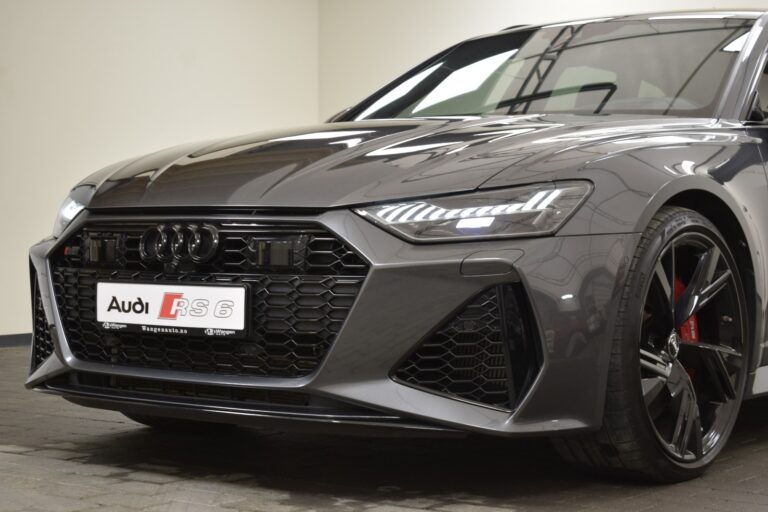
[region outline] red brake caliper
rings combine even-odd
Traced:
[[[694,343],[699,342],[699,333],[697,316],[694,314],[685,321],[680,327],[679,332],[680,340],[684,342],[690,342]],[[675,277],[675,302],[677,302],[684,292],[685,286],[679,277]],[[690,368],[686,368],[686,371],[692,379],[695,377],[695,369]]]
[[[699,334],[698,323],[696,315],[693,315],[685,321],[681,326],[679,331],[680,339],[686,342],[699,342]],[[685,286],[679,277],[675,277],[675,301],[679,300],[685,290]]]

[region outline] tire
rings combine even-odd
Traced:
[[[567,461],[613,474],[665,483],[679,482],[698,477],[710,466],[725,445],[735,423],[745,388],[750,343],[745,295],[734,258],[724,238],[710,221],[695,211],[678,207],[664,207],[654,216],[639,242],[621,294],[610,358],[603,422],[600,431],[552,440],[554,446]],[[718,343],[708,344],[713,337],[718,339]]]
[[[234,425],[222,423],[205,422],[167,417],[122,412],[123,415],[135,422],[159,431],[178,432],[196,432],[217,431],[235,429]]]

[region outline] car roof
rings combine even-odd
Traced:
[[[504,28],[502,31],[509,31],[542,27],[575,24],[582,24],[590,22],[611,21],[617,20],[630,21],[639,21],[653,19],[659,20],[668,19],[696,19],[719,18],[756,19],[764,15],[768,14],[768,11],[751,9],[753,10],[710,10],[688,11],[670,11],[640,14],[610,16],[588,19],[567,20],[560,22],[556,22],[545,24],[515,25]]]

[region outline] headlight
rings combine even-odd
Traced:
[[[64,201],[59,209],[53,229],[53,236],[57,238],[61,235],[66,228],[88,204],[95,190],[94,186],[81,186],[75,188]]]
[[[477,239],[544,235],[554,233],[583,202],[592,190],[591,183],[584,181],[568,181],[480,192],[469,194],[417,200],[359,208],[354,211],[374,223],[395,234],[416,242],[471,240]]]

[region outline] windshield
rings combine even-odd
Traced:
[[[727,77],[745,42],[753,20],[726,18],[687,18],[660,16],[636,21],[628,20],[556,25],[504,33],[465,42],[412,71],[350,111],[346,119],[396,118],[537,113],[575,113],[586,114],[619,113],[712,117]]]

